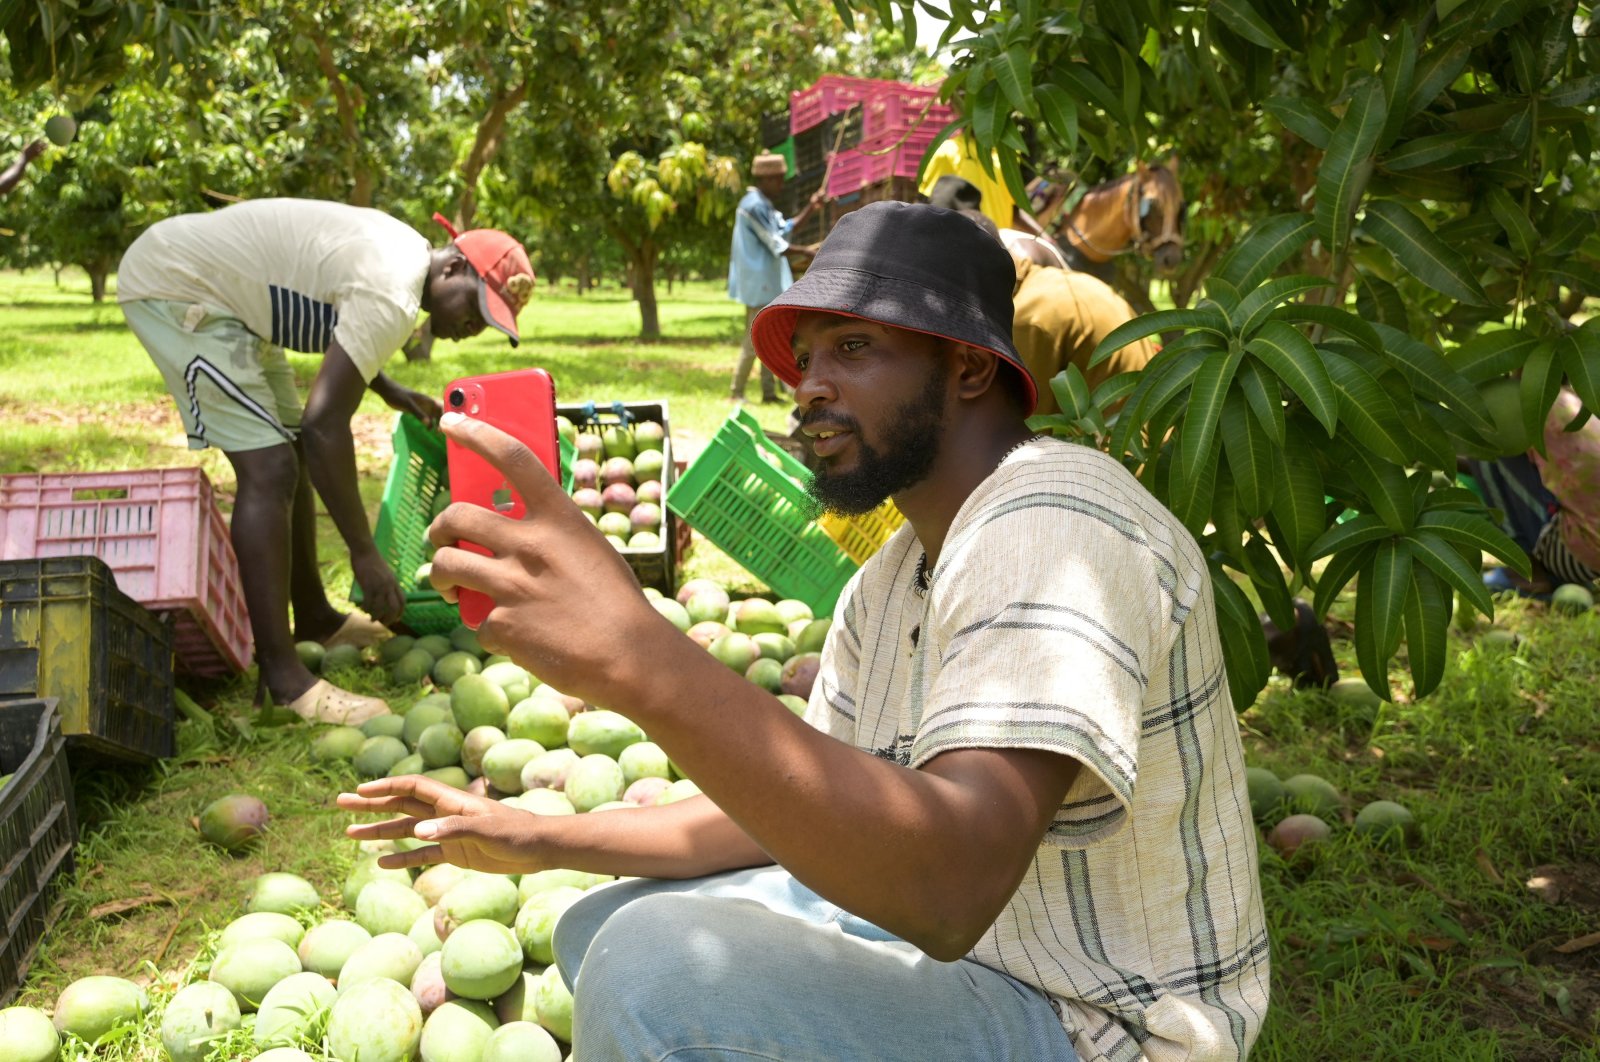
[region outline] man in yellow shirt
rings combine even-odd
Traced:
[[[1077,365],[1091,389],[1116,374],[1143,369],[1158,349],[1148,338],[1129,344],[1091,369],[1087,363],[1098,344],[1115,328],[1136,316],[1127,302],[1105,283],[1089,274],[1039,265],[1026,258],[1012,255],[1017,275],[1013,292],[1013,341],[1039,392],[1037,415],[1060,412],[1048,382],[1069,364]],[[969,208],[960,212],[997,239],[1001,238],[989,215]]]
[[[1019,208],[1003,181],[998,152],[993,152],[991,158],[993,176],[986,173],[977,153],[976,142],[968,135],[964,134],[944,141],[927,161],[918,192],[935,205],[954,209],[964,204],[942,201],[934,196],[934,189],[942,177],[954,176],[971,183],[982,197],[977,207],[1001,229],[1012,228],[1035,234],[1043,233],[1042,227],[1027,211]]]

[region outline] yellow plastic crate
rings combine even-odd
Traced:
[[[817,518],[817,523],[845,554],[858,564],[863,564],[885,544],[889,538],[906,520],[891,500],[885,500],[878,508],[858,516],[845,516],[826,512]]]

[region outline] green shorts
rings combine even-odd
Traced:
[[[303,406],[283,349],[260,338],[237,319],[197,304],[150,299],[123,303],[121,307],[130,326],[157,365],[179,409],[191,450],[214,446],[226,452],[257,450],[296,440]]]

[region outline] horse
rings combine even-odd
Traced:
[[[1138,162],[1133,173],[1089,189],[1069,212],[1063,209],[1073,183],[1052,176],[1035,178],[1027,188],[1035,213],[1054,247],[1059,246],[1067,267],[1087,272],[1110,284],[1113,278],[1112,258],[1130,251],[1151,257],[1160,276],[1172,276],[1182,261],[1185,204],[1178,178],[1179,159],[1174,155],[1154,166]],[[1016,243],[1040,244],[1038,240],[1026,240],[1028,234],[1016,233]],[[1044,265],[1040,255],[1030,251],[1029,256]]]

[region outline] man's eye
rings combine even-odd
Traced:
[[[852,339],[843,341],[838,345],[842,352],[850,353],[868,345],[865,340],[858,340]]]
[[[807,368],[810,359],[808,355],[796,356],[796,368],[803,372]]]

